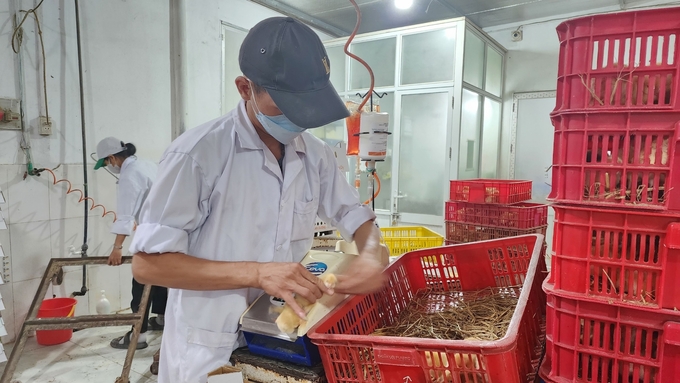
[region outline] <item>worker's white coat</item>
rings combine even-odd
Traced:
[[[284,176],[275,158],[260,139],[246,113],[243,100],[237,108],[228,114],[185,133],[172,143],[161,160],[158,178],[142,210],[141,221],[130,251],[152,253],[178,252],[205,259],[224,261],[299,262],[311,247],[317,213],[336,227],[350,241],[358,226],[376,217],[368,207],[360,205],[357,193],[338,169],[333,152],[325,143],[306,132],[285,147]],[[208,372],[228,363],[231,352],[243,343],[238,334],[240,316],[261,292],[257,289],[244,289],[224,291],[197,291],[170,289],[162,343],[159,383],[187,383],[204,382]]]
[[[130,236],[133,234],[135,222],[138,222],[142,205],[148,195],[152,185],[156,177],[158,167],[155,163],[143,159],[139,159],[135,156],[130,156],[123,161],[118,182],[118,188],[116,214],[117,219],[113,224],[111,228],[112,233]]]

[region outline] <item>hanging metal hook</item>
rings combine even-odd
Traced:
[[[370,97],[370,110],[373,111],[373,95],[377,96],[380,100],[381,99],[388,94],[385,92],[384,92],[381,94],[377,93],[374,89]],[[368,93],[368,92],[362,96],[360,92],[357,92],[356,95],[363,99]]]

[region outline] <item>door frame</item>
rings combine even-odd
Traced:
[[[399,210],[397,194],[399,193],[399,174],[401,135],[401,119],[394,118],[393,158],[392,163],[392,182],[393,188],[391,197],[391,214],[399,214],[399,223],[403,222],[429,226],[442,226],[444,219],[444,213],[440,216],[411,213],[405,213]],[[433,86],[415,90],[399,90],[395,92],[395,116],[401,116],[402,104],[402,96],[425,94],[444,93],[447,95],[447,105],[452,105],[454,99],[455,91],[452,86],[438,86],[433,84]],[[448,200],[447,196],[449,192],[449,180],[447,176],[449,174],[452,161],[450,159],[444,161],[444,171],[442,181],[442,193],[443,201]],[[454,115],[454,108],[450,106],[447,110],[446,135],[444,143],[450,143],[453,134],[452,127]],[[445,144],[445,150],[442,154],[442,158],[447,158],[450,151],[450,146]]]
[[[519,103],[522,100],[534,99],[551,98],[556,97],[556,90],[551,90],[549,91],[517,92],[513,94],[511,134],[510,147],[510,156],[509,179],[515,179],[516,144],[518,123]]]

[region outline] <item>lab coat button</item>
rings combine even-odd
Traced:
[[[277,251],[280,251],[282,249],[282,245],[278,245],[276,248]]]

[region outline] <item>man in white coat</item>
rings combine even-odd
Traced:
[[[234,81],[243,101],[226,115],[186,132],[171,144],[160,161],[158,177],[142,210],[141,221],[131,248],[133,254],[133,275],[139,282],[170,287],[161,352],[159,383],[194,383],[206,381],[208,372],[228,363],[232,351],[243,344],[239,331],[239,317],[262,291],[285,300],[302,318],[305,314],[293,298],[296,293],[313,302],[325,293],[334,293],[299,263],[312,246],[316,214],[336,226],[345,239],[356,241],[360,255],[338,279],[335,293],[364,294],[382,288],[384,281],[378,230],[374,223],[375,216],[369,208],[360,204],[359,196],[339,170],[332,149],[305,130],[323,126],[348,116],[348,110],[329,81],[330,63],[322,42],[310,28],[291,18],[278,17],[264,20],[250,30],[240,49],[239,61],[242,74]]]

